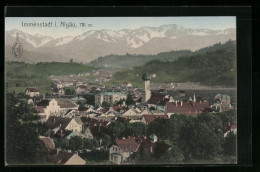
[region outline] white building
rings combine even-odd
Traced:
[[[127,97],[126,94],[125,94],[118,92],[101,92],[103,93],[96,94],[95,97],[95,106],[101,106],[104,101],[109,102],[107,103],[113,104],[117,101],[120,101],[122,99],[126,100]]]
[[[38,97],[39,96],[39,92],[36,87],[32,88],[27,88],[25,95],[27,95],[31,97]]]

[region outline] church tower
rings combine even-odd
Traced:
[[[142,76],[143,83],[144,87],[144,89],[142,93],[142,103],[146,103],[150,98],[151,96],[150,85],[150,81],[151,77],[148,73],[144,73]]]

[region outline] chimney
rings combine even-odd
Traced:
[[[60,151],[60,149],[58,147],[56,150],[56,155],[58,155]]]
[[[181,99],[181,107],[183,105],[183,101]]]
[[[196,99],[195,94],[194,92],[193,102],[196,102]]]
[[[177,108],[178,104],[177,99],[175,102]]]
[[[55,122],[55,118],[54,116],[53,123],[54,125]]]
[[[153,149],[151,145],[150,147],[150,153],[154,152],[153,151]]]
[[[129,139],[132,137],[128,136],[128,140]]]

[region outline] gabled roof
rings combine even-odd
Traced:
[[[49,137],[44,137],[40,136],[40,140],[44,143],[45,147],[49,148],[50,149],[54,149],[55,147],[55,145],[53,139],[52,139]]]
[[[183,102],[182,104],[177,102],[167,102],[166,105],[166,109],[167,113],[187,114],[188,115],[196,115],[200,114],[204,112],[208,112],[212,110],[211,109],[209,102],[194,102],[188,101],[190,102]]]
[[[142,138],[136,137],[127,137],[129,138],[121,139],[117,139],[115,140],[115,144],[124,152],[137,152],[139,148],[142,141]]]
[[[81,106],[77,109],[80,111],[86,111],[90,108]]]
[[[87,87],[83,85],[79,85],[78,88],[83,89],[87,89]]]
[[[38,92],[37,88],[27,88],[27,91],[32,92]]]
[[[41,106],[45,107],[49,105],[50,100],[42,99],[44,100],[41,100],[38,104],[37,102],[37,106]]]
[[[53,155],[53,161],[57,164],[62,165],[66,163],[74,154],[75,153],[61,151],[57,152],[56,150],[56,154]]]
[[[154,121],[155,119],[158,123],[160,121],[158,120],[164,119],[162,120],[166,119],[170,119],[167,117],[169,116],[164,114],[160,115],[146,114],[144,114],[143,117],[145,120],[147,124],[148,124]]]
[[[60,130],[61,129],[64,130],[71,121],[73,119],[69,118],[65,118],[53,116],[50,116],[46,122],[45,124],[46,128],[51,129],[57,128],[57,127],[61,126]]]
[[[43,113],[44,111],[44,106],[35,106],[34,109],[39,113]]]
[[[164,99],[165,95],[158,93],[156,93],[152,92],[150,99],[145,103],[150,104],[164,104],[165,99],[164,101]]]

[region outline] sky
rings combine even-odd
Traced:
[[[66,36],[74,36],[79,35],[90,30],[100,30],[104,29],[117,31],[123,29],[137,29],[141,27],[146,26],[157,27],[163,25],[176,24],[188,28],[196,29],[200,28],[204,29],[221,30],[229,28],[236,28],[236,16],[217,17],[212,17],[65,17],[5,17],[5,30],[8,31],[14,29],[18,29],[33,35],[38,34],[54,37],[54,38]],[[26,27],[22,27],[22,23],[40,23],[44,22],[46,23],[53,22],[53,27]],[[54,27],[54,23],[56,22],[60,26],[60,22],[72,22],[76,24],[78,28],[72,28],[58,27]],[[79,23],[86,23],[86,27],[79,27]],[[92,25],[92,27],[88,27],[88,23]]]

